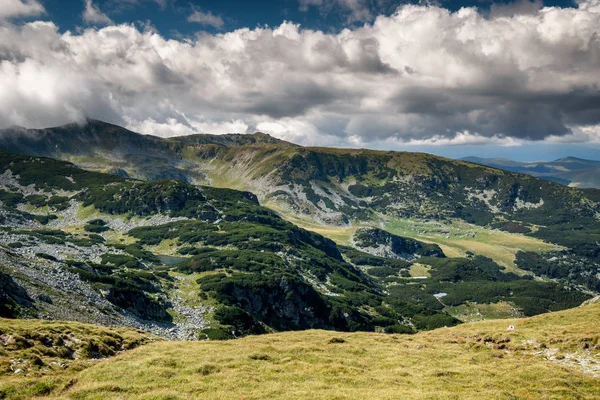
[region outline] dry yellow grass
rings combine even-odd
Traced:
[[[347,246],[351,244],[351,239],[357,229],[361,227],[360,225],[347,227],[341,226],[342,227],[335,226],[323,225],[310,221],[292,216],[283,212],[274,204],[268,204],[267,206],[278,212],[282,218],[304,229],[317,233],[334,241],[338,244]]]
[[[410,268],[409,272],[411,277],[430,277],[431,275],[429,271],[430,271],[431,267],[429,266],[417,263],[415,263],[410,266]]]
[[[600,303],[571,310],[524,319],[481,322],[416,334],[412,336],[320,331],[289,332],[252,337],[226,342],[161,342],[150,344],[98,363],[78,373],[65,372],[62,376],[47,377],[54,386],[48,398],[57,399],[316,399],[600,399],[600,379],[592,375],[594,367],[600,375]],[[2,384],[17,384],[16,379],[12,377]],[[584,370],[578,361],[588,362]],[[516,330],[506,330],[511,323]]]

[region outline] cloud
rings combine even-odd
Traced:
[[[486,144],[508,145],[538,141],[569,142],[599,141],[600,133],[600,9],[598,0],[582,2],[578,8],[512,8],[510,12],[482,13],[470,7],[454,12],[435,6],[404,5],[390,16],[378,16],[372,23],[335,33],[304,29],[288,21],[276,27],[246,28],[214,34],[201,32],[193,39],[167,39],[151,28],[119,25],[63,33],[51,22],[0,26],[0,127],[14,125],[45,127],[90,117],[124,125],[144,133],[167,136],[205,132],[213,133],[262,131],[302,144],[346,146],[396,146],[400,143],[441,145]]]
[[[188,22],[193,22],[208,26],[211,26],[217,29],[221,29],[224,25],[224,21],[220,16],[216,16],[209,11],[207,12],[202,12],[200,9],[194,8],[192,14],[188,18]]]
[[[45,9],[41,3],[37,0],[2,0],[2,4],[0,7],[0,20],[5,19],[19,17],[26,17],[37,16],[45,13]]]
[[[254,133],[249,131],[249,127],[245,122],[240,120],[222,121],[206,121],[190,120],[184,117],[182,118],[168,118],[163,122],[158,122],[151,118],[147,119],[143,121],[129,120],[127,124],[130,129],[138,133],[147,134],[164,137],[171,137],[188,135],[202,133],[216,134],[239,133]]]
[[[109,25],[113,23],[111,19],[104,13],[100,11],[99,7],[93,4],[92,0],[85,0],[85,8],[82,17],[84,21],[90,24]]]

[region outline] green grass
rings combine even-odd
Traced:
[[[389,219],[385,229],[394,234],[440,245],[447,256],[463,256],[467,251],[488,257],[505,267],[508,272],[523,274],[522,270],[518,269],[514,262],[516,253],[521,250],[543,253],[560,249],[562,247],[544,242],[538,239],[519,234],[514,234],[502,231],[489,229],[465,223],[461,221],[455,220],[448,224],[444,224],[439,222],[410,219]]]
[[[352,236],[360,226],[342,227],[321,225],[285,214],[281,214],[282,218],[304,229],[317,233],[334,241],[338,244],[345,245],[350,245]],[[277,211],[278,210],[269,203],[269,207]]]
[[[57,374],[70,373],[87,367],[99,359],[113,356],[122,351],[129,350],[141,345],[158,339],[146,333],[132,329],[120,328],[115,329],[72,322],[57,322],[33,320],[16,320],[0,319],[0,380],[7,380],[9,376],[30,377],[38,377]]]
[[[92,205],[86,207],[80,206],[78,212],[77,216],[79,220],[86,220],[93,217],[100,217],[102,214]]]
[[[494,304],[481,304],[469,302],[463,305],[452,307],[447,307],[443,309],[454,317],[464,322],[472,322],[490,319],[504,319],[524,316],[520,310],[513,304],[501,301]]]
[[[594,377],[591,369],[600,367],[600,333],[597,322],[600,317],[600,304],[530,318],[480,322],[409,335],[318,331],[290,332],[248,337],[238,340],[223,342],[155,342],[99,362],[81,371],[68,370],[39,377],[12,376],[4,378],[0,386],[6,399],[31,398],[42,395],[50,399],[376,399],[597,399],[600,392],[600,379]],[[583,360],[589,365],[584,370],[578,362]],[[516,330],[506,330],[512,324]]]
[[[430,271],[431,267],[423,264],[415,263],[410,266],[410,268],[409,272],[411,277],[431,277]]]
[[[519,234],[515,234],[473,225],[459,220],[454,220],[447,224],[434,221],[429,221],[414,219],[406,219],[388,218],[385,229],[391,233],[401,236],[439,245],[448,257],[464,257],[468,252],[489,257],[505,268],[507,272],[512,272],[522,275],[526,273],[515,265],[516,253],[522,250],[541,253],[559,250],[563,248],[535,238]],[[342,245],[349,245],[352,237],[358,228],[369,224],[347,227],[326,226],[281,213],[283,218],[303,228],[320,234]],[[275,205],[268,204],[270,208],[280,212]]]

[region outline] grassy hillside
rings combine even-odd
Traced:
[[[389,295],[379,277],[370,275],[345,258],[335,242],[285,221],[272,211],[259,205],[254,194],[227,189],[193,186],[180,181],[168,180],[146,182],[86,171],[61,161],[0,152],[0,272],[7,283],[0,285],[0,311],[4,317],[36,317],[139,327],[173,339],[231,338],[266,332],[316,328],[347,331],[402,330],[410,332],[460,323],[434,303],[432,308],[424,302]],[[567,308],[588,297],[580,292],[574,298],[566,286],[552,291],[542,309]],[[428,245],[410,240],[411,248],[401,250],[408,260]],[[410,262],[403,262],[402,268],[410,268]],[[390,271],[398,275],[399,267]],[[444,257],[439,248],[436,256]],[[408,281],[394,283],[408,285]]]
[[[72,125],[42,130],[17,130],[0,132],[0,148],[19,153],[49,156],[70,160],[85,168],[148,180],[174,178],[193,183],[251,191],[257,195],[260,202],[286,216],[321,226],[342,226],[385,223],[390,219],[412,219],[447,221],[462,221],[484,227],[531,236],[572,248],[577,254],[597,259],[600,250],[590,244],[600,240],[597,224],[600,213],[600,190],[578,190],[524,175],[466,162],[417,153],[321,148],[305,148],[281,141],[264,134],[246,135],[200,135],[168,139],[139,135],[119,127],[97,121],[89,121],[84,125]],[[561,170],[582,164],[576,158],[555,161]],[[578,230],[582,235],[567,234]]]
[[[47,371],[28,376],[11,373],[2,376],[0,391],[7,399],[24,399],[42,395],[49,399],[268,399],[395,399],[400,398],[423,399],[597,399],[600,392],[600,331],[596,323],[600,317],[600,303],[532,318],[472,323],[410,335],[388,335],[369,333],[345,333],[321,331],[291,332],[249,337],[235,341],[219,342],[154,342],[105,360],[94,362],[85,369],[68,368],[60,372]],[[14,322],[2,320],[0,328],[5,332],[15,328]],[[11,350],[2,346],[3,358],[13,357]]]
[[[242,309],[260,322],[235,329],[242,332],[327,327],[350,330],[402,329],[397,324],[420,330],[450,323],[447,318],[473,314],[480,318],[501,315],[529,315],[573,306],[600,291],[600,192],[570,188],[524,175],[425,154],[400,152],[300,147],[261,134],[213,136],[207,135],[167,139],[144,136],[96,120],[83,125],[0,135],[0,146],[71,159],[85,167],[140,178],[159,181],[144,184],[131,179],[103,177],[119,182],[102,188],[41,198],[22,196],[7,187],[2,200],[39,225],[59,226],[71,244],[77,239],[105,241],[107,255],[84,265],[69,265],[70,270],[91,281],[99,291],[118,283],[123,290],[108,295],[113,304],[130,308],[135,302],[130,292],[146,287],[141,316],[171,324],[180,317],[168,304],[181,297],[183,281],[188,294],[194,286],[197,294],[185,300],[211,308],[221,305],[238,309],[208,312],[206,318],[232,322]],[[438,246],[451,260],[443,264],[434,258],[415,260],[423,254],[394,254],[375,246],[359,248],[359,231],[364,228],[385,229],[388,233]],[[77,223],[63,224],[63,213],[48,212],[76,201],[80,206]],[[291,303],[293,309],[325,310],[324,314],[310,317],[307,325],[297,313],[276,313]],[[215,190],[162,179],[167,176],[223,188]],[[339,245],[388,260],[353,255]],[[131,265],[148,265],[152,271],[131,271]],[[257,196],[243,195],[224,188],[250,190]],[[35,238],[48,242],[48,232],[36,232]],[[428,271],[426,279],[414,274],[418,267]],[[64,183],[67,191],[77,186]],[[224,331],[234,324],[222,323]],[[408,261],[401,266],[394,258]],[[168,255],[171,265],[162,265]],[[185,280],[175,274],[188,274]]]

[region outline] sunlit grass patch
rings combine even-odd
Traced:
[[[493,399],[516,398],[532,399],[595,398],[600,391],[600,379],[594,377],[591,369],[569,360],[585,359],[588,366],[600,365],[600,332],[596,322],[600,316],[600,304],[529,318],[479,322],[411,335],[314,331],[290,332],[248,337],[227,342],[159,342],[148,344],[106,360],[97,362],[80,372],[71,369],[35,380],[24,376],[9,376],[1,382],[0,391],[5,398],[25,398],[42,394],[49,399],[357,399],[367,398],[388,399]],[[559,356],[548,360],[547,350]]]

